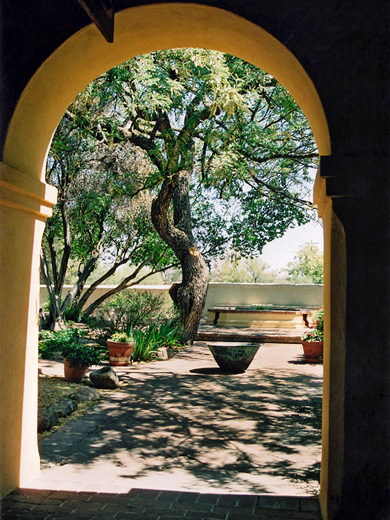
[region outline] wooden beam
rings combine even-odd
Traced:
[[[98,28],[108,42],[112,44],[114,33],[114,11],[112,3],[112,0],[77,0]]]

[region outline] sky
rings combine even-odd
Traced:
[[[323,228],[319,223],[311,222],[311,223],[288,230],[284,236],[273,241],[266,245],[263,249],[263,253],[260,257],[263,261],[269,264],[271,268],[277,270],[282,269],[286,266],[288,262],[293,260],[296,253],[300,246],[308,242],[314,242],[322,252],[323,250]]]

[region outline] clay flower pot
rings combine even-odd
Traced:
[[[301,340],[302,345],[304,353],[305,360],[310,363],[321,363],[323,358],[323,341],[309,341]]]
[[[64,357],[64,375],[66,380],[70,382],[80,383],[85,375],[89,367],[88,365],[77,365],[71,366],[71,365],[67,358]]]
[[[109,364],[113,366],[127,366],[130,364],[131,356],[136,342],[120,342],[109,340],[107,340],[107,344],[109,351]]]
[[[261,344],[237,342],[214,342],[207,344],[214,357],[215,360],[219,366],[224,372],[231,373],[243,373],[249,366],[257,352]]]

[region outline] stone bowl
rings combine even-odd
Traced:
[[[214,358],[218,365],[224,372],[231,373],[242,373],[247,369],[254,358],[257,352],[260,347],[260,343],[229,342],[213,342],[207,344]]]

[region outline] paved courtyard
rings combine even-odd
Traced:
[[[80,515],[75,503],[85,495],[84,508],[92,507],[103,513],[101,496],[119,496],[117,503],[126,503],[126,511],[134,516],[111,516],[117,518],[317,518],[318,502],[312,498],[318,491],[321,439],[319,430],[322,386],[322,365],[309,365],[302,362],[300,345],[268,343],[262,345],[250,367],[244,374],[230,375],[221,373],[204,343],[198,342],[170,360],[115,368],[124,385],[108,399],[95,406],[80,419],[69,422],[65,427],[40,442],[42,470],[39,478],[28,483],[28,488],[36,490],[9,496],[5,504],[24,503],[21,498],[38,493],[48,508],[57,500],[57,508],[47,518],[60,518],[70,500]],[[62,365],[54,362],[40,361],[40,373],[62,375]],[[147,500],[159,512],[139,509]],[[36,497],[29,512],[38,514]],[[192,508],[183,509],[183,503],[190,503]],[[243,513],[244,501],[250,509]],[[95,518],[90,511],[84,518]],[[179,506],[179,517],[173,514]]]

